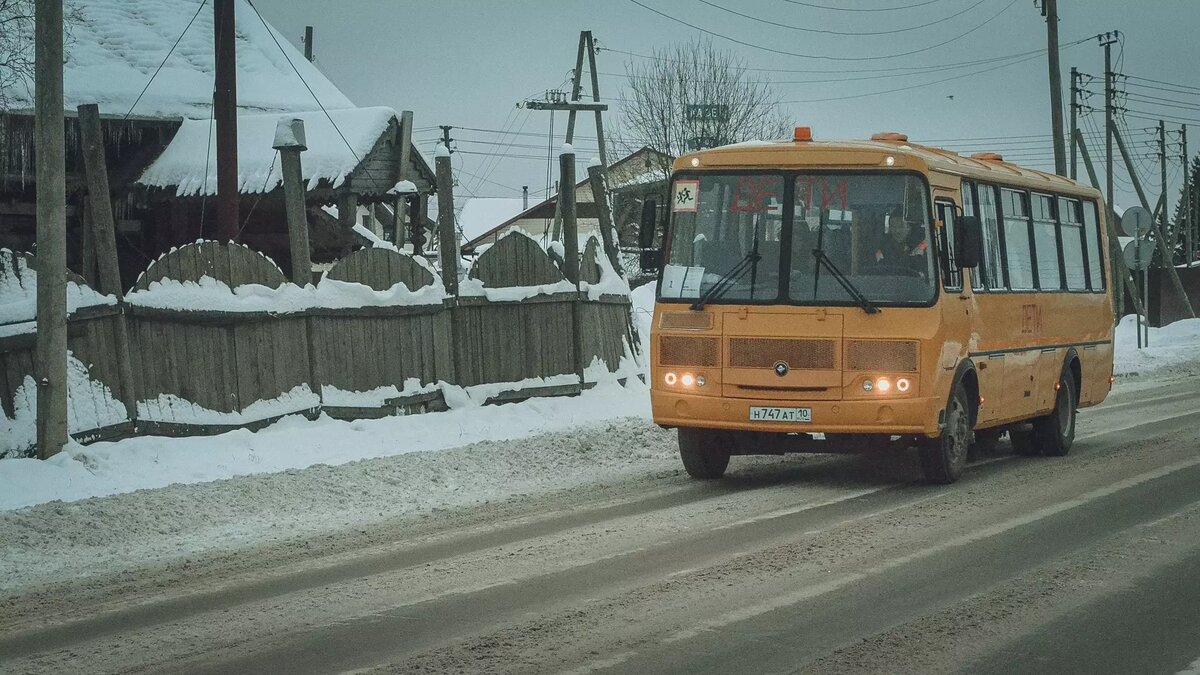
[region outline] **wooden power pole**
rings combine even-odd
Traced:
[[[1042,0],[1042,13],[1046,17],[1050,96],[1051,102],[1052,127],[1056,173],[1060,175],[1067,175],[1067,170],[1063,128],[1061,77],[1059,58],[1057,0]]]
[[[1071,79],[1070,96],[1070,113],[1071,117],[1070,128],[1071,150],[1070,154],[1069,177],[1073,180],[1077,180],[1078,156],[1077,150],[1074,141],[1078,127],[1079,103],[1078,105],[1079,79],[1079,74],[1076,68],[1072,66],[1070,75]]]
[[[535,100],[528,100],[518,105],[527,109],[556,111],[565,109],[569,113],[565,144],[573,144],[576,116],[579,111],[594,111],[596,115],[596,126],[600,160],[603,170],[607,169],[606,154],[603,129],[602,112],[608,109],[607,104],[600,103],[595,55],[594,42],[590,31],[582,31],[580,35],[576,63],[572,78],[572,89],[570,99],[565,102],[559,99]],[[588,57],[591,76],[593,102],[587,103],[579,100],[582,84],[581,79],[585,53]],[[560,240],[563,215],[561,198],[556,203],[552,240]]]
[[[216,215],[217,226],[216,239],[222,242],[234,241],[238,238],[239,202],[237,143],[237,110],[235,28],[235,0],[213,0],[214,9],[215,75],[214,114],[216,140],[217,184]]]
[[[37,0],[35,10],[35,122],[37,278],[36,298],[37,312],[36,352],[37,406],[36,422],[38,456],[44,459],[60,452],[68,441],[67,400],[66,252],[66,202],[63,73],[63,0]]]

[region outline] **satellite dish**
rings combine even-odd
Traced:
[[[1126,236],[1139,237],[1149,228],[1153,226],[1153,217],[1149,210],[1141,206],[1132,206],[1124,211],[1120,221],[1122,233]]]
[[[1129,269],[1134,270],[1143,270],[1149,267],[1155,251],[1155,245],[1152,241],[1145,239],[1137,239],[1127,243],[1123,250],[1123,257]]]

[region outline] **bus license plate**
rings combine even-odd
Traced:
[[[749,411],[749,420],[754,421],[771,421],[808,423],[812,422],[811,408],[764,407],[752,406]]]

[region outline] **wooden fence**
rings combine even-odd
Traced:
[[[442,387],[511,384],[489,389],[495,402],[537,395],[576,393],[589,384],[579,376],[596,362],[613,372],[631,352],[628,296],[602,294],[592,299],[572,286],[536,242],[515,232],[478,257],[458,297],[445,296],[440,278],[422,261],[388,248],[359,249],[338,262],[314,288],[292,285],[272,261],[242,246],[203,242],[184,246],[155,261],[138,280],[125,303],[77,310],[70,319],[70,348],[90,379],[110,392],[89,402],[73,393],[69,408],[121,405],[120,400],[136,401],[136,408],[100,430],[71,427],[72,435],[93,438],[135,428],[142,433],[194,434],[265,425],[283,415],[324,411],[340,417],[370,417],[445,408]],[[0,404],[10,423],[20,417],[16,398],[28,395],[33,369],[33,333],[7,337],[0,331]],[[114,324],[127,321],[135,392],[120,392],[115,363]],[[596,285],[603,274],[594,239],[585,252],[582,279]],[[28,452],[31,441],[17,447],[0,440],[0,452]]]
[[[133,394],[122,390],[116,362],[112,357],[117,351],[116,326],[122,319],[120,306],[99,300],[104,297],[93,292],[82,278],[72,273],[67,278],[73,287],[68,295],[85,301],[84,306],[76,308],[68,317],[68,429],[75,438],[87,441],[102,439],[130,431],[131,412],[123,401],[133,402]],[[37,398],[35,368],[36,323],[30,319],[0,326],[0,455],[30,450],[36,438],[34,419]],[[0,306],[36,302],[36,263],[32,256],[0,249]],[[28,319],[33,316],[31,306]]]

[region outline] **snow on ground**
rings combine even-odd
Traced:
[[[458,400],[449,412],[346,422],[324,417],[311,421],[294,415],[256,433],[242,430],[211,437],[177,438],[144,437],[70,448],[50,460],[14,459],[0,461],[0,590],[14,591],[64,579],[105,575],[136,567],[275,544],[445,509],[496,502],[679,469],[673,435],[650,424],[648,387],[634,378],[623,387],[610,379],[578,397],[539,399],[499,406],[480,406],[477,396]],[[1200,319],[1182,322],[1151,331],[1151,348],[1138,352],[1130,319],[1118,326],[1116,344],[1118,383],[1200,373]],[[648,350],[654,288],[648,284],[633,290],[634,310],[643,350]]]
[[[1200,319],[1189,319],[1178,321],[1161,328],[1149,328],[1149,346],[1139,350],[1137,346],[1136,318],[1129,314],[1121,320],[1116,329],[1114,345],[1114,372],[1119,382],[1137,379],[1153,379],[1188,376],[1200,376]]]

